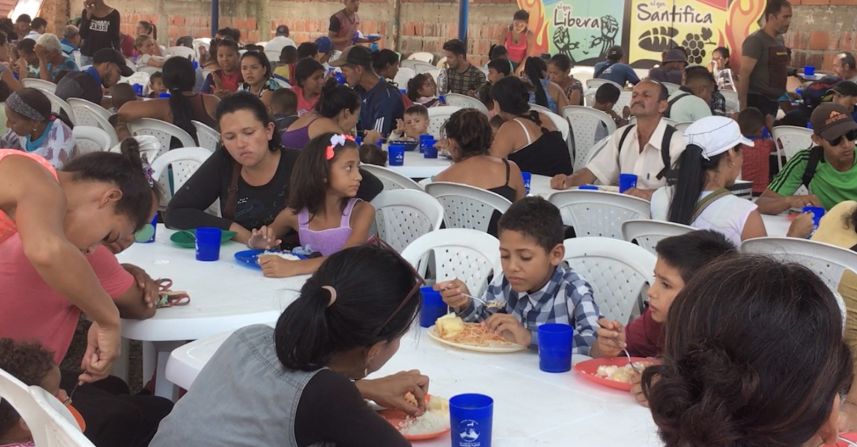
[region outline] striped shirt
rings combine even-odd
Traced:
[[[562,323],[571,325],[574,329],[573,344],[573,351],[579,354],[588,355],[591,347],[595,340],[598,326],[599,310],[594,300],[592,287],[566,263],[561,263],[555,270],[548,282],[538,291],[527,293],[514,292],[504,274],[498,275],[489,285],[482,298],[487,302],[496,301],[505,301],[506,305],[503,309],[489,308],[474,299],[468,307],[458,312],[462,319],[469,322],[477,322],[485,320],[496,312],[512,314],[532,335],[532,347],[538,346],[538,326],[548,323]]]
[[[839,171],[822,159],[817,164],[816,169],[809,186],[810,192],[819,198],[823,207],[829,210],[842,201],[857,199],[857,162],[846,171]],[[802,184],[802,180],[808,164],[811,150],[805,149],[794,155],[772,181],[768,187],[772,191],[782,196],[792,196]]]

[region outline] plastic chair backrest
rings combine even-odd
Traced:
[[[173,188],[172,192],[165,188],[165,196],[172,197],[173,193],[181,188],[183,185],[212,154],[212,151],[205,148],[197,147],[188,147],[171,150],[157,157],[151,164],[154,180],[160,182],[163,186],[162,177],[167,170],[167,166],[172,166]]]
[[[44,444],[36,444],[54,447],[95,447],[90,440],[81,432],[80,428],[72,415],[62,402],[39,386],[30,386],[28,391],[43,414],[41,428],[46,439]]]
[[[813,147],[812,137],[813,131],[803,127],[783,125],[773,127],[772,132],[772,136],[787,161],[800,151],[806,149]]]
[[[579,190],[572,190],[553,193],[548,200],[560,209],[565,224],[574,227],[575,233],[578,237],[591,236],[605,237],[624,240],[621,228],[622,223],[629,220],[650,218],[650,205],[648,201],[623,194],[601,191]]]
[[[428,64],[432,64],[435,56],[431,53],[427,52],[418,52],[411,54],[408,58],[408,60],[414,60],[423,62]]]
[[[197,58],[196,53],[193,48],[182,46],[174,46],[168,48],[166,52],[168,56],[174,56],[183,57],[192,60],[196,60]]]
[[[108,151],[112,146],[110,136],[100,128],[92,126],[76,125],[72,130],[73,135],[79,156],[80,155],[93,152]]]
[[[398,85],[399,89],[406,89],[409,81],[416,76],[416,72],[412,68],[406,67],[400,67],[395,77],[394,82]]]
[[[81,98],[69,98],[68,102],[74,113],[76,121],[76,126],[90,126],[99,128],[107,134],[110,140],[109,148],[118,143],[118,137],[114,127],[109,123],[110,112],[98,105]]]
[[[220,135],[218,131],[201,122],[192,119],[192,123],[196,129],[199,142],[199,146],[215,152],[220,142]]]
[[[459,279],[465,283],[473,296],[481,296],[487,286],[487,280],[491,274],[499,272],[499,241],[487,233],[475,230],[463,229],[441,229],[422,236],[415,240],[402,251],[402,257],[412,264],[416,270],[422,274],[433,271],[436,281]]]
[[[150,118],[142,118],[128,122],[127,127],[132,135],[151,135],[157,137],[161,145],[161,153],[169,151],[171,138],[175,137],[180,141],[181,147],[197,147],[196,143],[188,133],[176,125],[159,120]]]
[[[578,106],[567,106],[562,110],[562,114],[569,123],[570,129],[569,147],[574,161],[574,171],[582,169],[589,153],[595,144],[597,132],[599,128],[604,128],[606,137],[612,135],[616,130],[616,126],[613,120],[608,114],[590,107]]]
[[[56,84],[50,81],[40,79],[36,78],[25,78],[22,82],[23,86],[29,88],[34,88],[42,91],[46,91],[51,93],[55,93],[56,88]]]
[[[547,116],[561,134],[563,141],[568,141],[570,130],[569,122],[563,117],[542,106],[535,104],[529,104],[531,110],[535,110]]]
[[[623,86],[613,81],[607,79],[597,78],[593,78],[585,81],[585,85],[588,90],[591,89],[597,90],[598,87],[604,84],[611,84],[617,87],[620,91],[623,90]]]
[[[383,191],[371,201],[376,211],[375,220],[378,236],[399,252],[403,251],[409,244],[421,236],[440,229],[443,219],[443,207],[435,198],[422,191],[411,189],[400,189],[396,190]]]
[[[422,191],[423,189],[420,185],[413,180],[397,172],[387,168],[375,165],[367,164],[362,164],[361,168],[374,175],[384,184],[384,190],[407,189],[412,189]]]
[[[696,230],[695,228],[688,226],[671,222],[643,219],[637,220],[629,220],[622,223],[622,232],[624,240],[628,242],[636,242],[639,246],[651,253],[656,254],[655,248],[660,241],[668,237],[682,235]]]
[[[51,92],[44,90],[40,91],[48,98],[51,103],[51,111],[55,114],[59,115],[61,111],[64,112],[71,122],[75,125],[77,125],[76,116],[72,108],[69,103],[65,101]]]
[[[445,95],[445,103],[449,106],[455,106],[463,108],[472,108],[480,111],[487,115],[489,111],[485,105],[479,100],[469,96],[453,93],[449,93]]]
[[[646,284],[652,277],[657,257],[640,247],[625,241],[600,237],[578,237],[564,241],[565,251],[565,259],[573,269],[583,277],[592,287],[595,300],[602,315],[626,325],[635,313],[635,305],[638,301]]]
[[[428,133],[434,136],[437,141],[441,138],[441,130],[451,115],[457,111],[462,109],[462,107],[449,105],[451,106],[443,106],[431,107],[428,109],[429,119]]]
[[[426,192],[437,199],[444,208],[444,221],[447,228],[461,228],[472,229],[486,232],[495,211],[501,214],[506,212],[511,205],[510,201],[496,193],[468,185],[448,182],[434,182],[426,185]]]

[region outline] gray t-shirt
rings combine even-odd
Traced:
[[[747,37],[742,46],[742,55],[758,60],[751,74],[748,93],[762,95],[772,100],[776,100],[786,92],[787,68],[789,57],[787,49],[781,39],[772,37],[760,29]]]

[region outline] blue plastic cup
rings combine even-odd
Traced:
[[[531,172],[523,171],[521,173],[524,186],[526,193],[529,194],[531,189],[531,184],[532,176]]]
[[[424,134],[419,136],[419,152],[424,153],[426,147],[433,147],[435,144],[435,140],[433,135],[429,134]]]
[[[196,249],[196,259],[200,261],[217,261],[219,258],[219,254],[221,242],[221,231],[219,228],[211,227],[201,227],[196,229],[196,239],[195,243]]]
[[[807,76],[814,76],[815,72],[815,67],[811,65],[806,65],[804,68],[804,75]]]
[[[136,83],[132,85],[132,89],[134,90],[136,96],[141,97],[143,96],[144,86],[141,84]]]
[[[571,370],[571,354],[573,342],[573,329],[569,324],[549,323],[538,327],[539,366],[542,371],[553,373],[565,372]]]
[[[826,211],[823,207],[810,206],[802,207],[802,212],[807,213],[813,213],[813,224],[814,228],[818,228],[821,219],[824,215]]]
[[[422,298],[422,305],[420,313],[420,327],[428,328],[434,325],[437,319],[443,316],[447,313],[448,307],[443,301],[440,293],[429,286],[421,287],[420,291]]]
[[[493,406],[493,398],[480,394],[461,394],[450,398],[449,405],[452,447],[490,447],[492,438]]]
[[[434,143],[432,144],[427,146],[423,148],[423,154],[424,158],[429,159],[434,159],[438,158],[438,153],[436,145]]]
[[[634,174],[626,173],[621,173],[619,177],[619,192],[623,193],[629,189],[636,188],[637,184],[638,176]]]
[[[404,160],[405,146],[400,144],[389,144],[388,148],[389,166],[401,166],[404,164]]]
[[[158,217],[158,213],[156,212],[151,222],[143,226],[140,230],[135,233],[135,242],[142,243],[150,243],[155,242]]]

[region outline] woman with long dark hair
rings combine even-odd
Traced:
[[[271,98],[273,91],[280,89],[281,85],[273,78],[272,67],[267,57],[263,52],[255,51],[247,51],[241,56],[240,63],[241,74],[244,79],[238,91],[245,91],[258,96],[267,107],[270,108]]]
[[[313,110],[305,114],[288,127],[286,131],[282,133],[281,140],[282,146],[288,149],[301,149],[312,139],[325,133],[335,133],[339,134],[350,133],[355,127],[359,116],[361,105],[360,97],[349,87],[337,84],[335,80],[331,79],[324,86],[320,96]]]
[[[534,174],[551,176],[572,171],[571,161],[567,146],[560,133],[549,117],[539,111],[531,110],[528,102],[530,95],[527,83],[516,77],[505,77],[492,86],[490,93],[494,103],[494,109],[504,121],[494,137],[490,151],[492,155],[514,161],[522,171],[527,171]]]
[[[214,118],[214,112],[219,102],[218,98],[212,95],[192,92],[195,82],[194,71],[191,62],[187,59],[179,57],[172,57],[165,62],[163,72],[163,81],[170,94],[169,98],[144,101],[130,101],[126,103],[118,110],[117,133],[121,140],[130,136],[126,123],[141,118],[151,118],[169,122],[181,128],[197,140],[196,128],[191,121],[196,120],[216,129],[217,124]]]
[[[834,295],[822,280],[807,268],[796,264],[783,264],[765,257],[739,256],[715,261],[696,274],[675,299],[668,313],[663,364],[646,368],[642,376],[642,385],[661,438],[667,447],[690,446],[725,447],[750,446],[805,446],[834,445],[837,441],[841,392],[850,385],[852,378],[852,359],[842,335],[842,316]]]
[[[560,86],[548,79],[547,78],[547,65],[543,59],[534,57],[530,57],[526,59],[524,71],[526,77],[533,86],[534,91],[530,95],[529,102],[548,108],[555,113],[561,113],[562,109],[568,105],[568,99]]]

